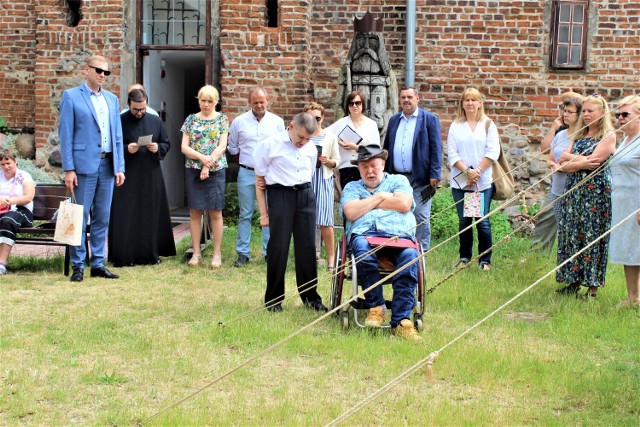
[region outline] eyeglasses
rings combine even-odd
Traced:
[[[92,68],[95,70],[96,74],[105,74],[103,75],[108,76],[112,73],[108,70],[105,70],[98,67],[92,66],[93,65],[88,65],[88,67]]]
[[[631,115],[631,112],[622,112],[620,113],[616,113],[614,114],[616,119],[619,119],[621,117],[626,118]]]
[[[322,120],[322,116],[313,116],[317,122],[320,122]]]
[[[353,101],[348,103],[349,107],[355,106],[356,107],[360,107],[362,104],[362,102],[360,101]]]
[[[561,111],[563,112],[561,113],[566,113],[570,115],[573,114],[577,114],[577,111],[570,111],[565,109]]]
[[[147,108],[146,107],[144,108],[133,108],[130,110],[134,113],[143,113],[145,112]]]

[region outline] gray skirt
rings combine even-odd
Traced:
[[[211,173],[208,179],[200,180],[200,169],[186,168],[185,175],[185,181],[189,207],[190,209],[201,210],[223,210],[225,205],[225,168]]]

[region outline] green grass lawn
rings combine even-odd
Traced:
[[[233,269],[235,230],[225,230],[222,271],[186,268],[181,256],[158,265],[116,269],[121,280],[86,279],[80,284],[72,284],[62,274],[62,260],[10,259],[11,274],[0,278],[1,325],[0,348],[0,425],[134,425],[185,397],[317,318],[318,314],[303,307],[295,292],[295,272],[289,270],[284,313],[273,314],[255,309],[262,305],[266,266],[259,253],[258,236],[254,233],[254,258],[247,268]],[[483,325],[442,352],[434,366],[434,379],[427,382],[423,368],[345,421],[344,425],[640,425],[640,313],[636,310],[617,311],[614,307],[626,294],[621,266],[609,266],[606,288],[591,302],[555,295],[553,278],[547,279]],[[554,267],[554,258],[530,252],[528,240],[514,238],[494,251],[493,271],[483,273],[475,265],[440,286],[428,297],[422,343],[408,343],[384,333],[353,328],[344,332],[337,318],[330,317],[146,424],[155,425],[325,425],[433,351],[440,348]],[[429,286],[448,274],[457,260],[457,242],[452,242],[428,256]],[[328,303],[329,277],[321,273],[320,294]],[[179,246],[180,256],[186,249],[185,242]]]

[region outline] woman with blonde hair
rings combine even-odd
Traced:
[[[456,109],[456,118],[449,129],[447,140],[448,161],[451,168],[451,177],[450,184],[459,219],[459,231],[468,228],[473,222],[473,218],[464,216],[463,201],[465,193],[478,192],[483,195],[484,203],[483,209],[485,214],[489,212],[491,200],[493,194],[492,173],[492,164],[499,158],[500,150],[498,130],[495,124],[485,115],[482,96],[478,89],[474,87],[468,87],[463,91]],[[491,260],[492,252],[487,250],[492,246],[492,239],[490,222],[488,218],[475,223],[478,235],[478,252],[483,254],[479,260],[481,270],[487,271],[491,269]],[[472,257],[473,239],[473,229],[470,228],[460,234],[459,259],[458,265],[469,263]]]
[[[319,258],[322,240],[324,241],[327,253],[327,267],[329,271],[333,272],[335,255],[334,242],[334,178],[333,171],[340,163],[340,157],[337,138],[322,128],[324,117],[324,107],[316,102],[311,102],[304,107],[304,111],[310,114],[317,121],[317,130],[311,137],[311,141],[318,147],[319,151],[318,163],[312,177],[312,185],[316,198],[316,225],[320,230],[320,238],[316,242],[316,257]]]
[[[561,200],[559,205],[560,215],[558,219],[558,264],[561,264],[606,232],[610,228],[611,218],[611,175],[608,167],[604,168],[585,182],[578,185],[586,177],[605,162],[614,151],[616,140],[607,102],[601,95],[595,94],[585,98],[576,131],[568,148],[560,156],[561,170],[568,172],[564,191],[573,190]],[[577,294],[581,286],[589,287],[583,298],[587,299],[595,297],[599,288],[605,285],[609,240],[607,236],[559,269],[556,274],[556,281],[567,285],[557,292],[569,294]]]
[[[182,152],[186,157],[186,169],[185,176],[187,193],[190,212],[190,228],[193,250],[193,254],[187,265],[194,267],[200,263],[201,259],[200,237],[203,211],[207,210],[210,217],[214,248],[213,258],[211,264],[212,268],[217,269],[221,267],[221,243],[223,232],[223,222],[222,213],[225,203],[225,171],[227,164],[225,153],[229,128],[229,121],[226,115],[215,111],[215,107],[219,99],[218,91],[212,85],[206,85],[200,89],[197,96],[200,112],[188,116],[180,130],[183,134],[181,148]]]
[[[616,225],[640,208],[640,94],[623,98],[615,115],[618,124],[625,136],[615,153],[611,166],[612,184],[612,225]],[[611,233],[610,262],[617,264],[623,264],[625,273],[627,289],[627,298],[618,304],[619,308],[633,307],[640,308],[640,212],[634,217],[629,218]]]

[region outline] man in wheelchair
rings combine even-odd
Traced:
[[[416,220],[412,212],[415,206],[413,199],[413,190],[406,176],[384,173],[384,166],[389,152],[373,146],[359,146],[357,160],[351,160],[352,164],[357,165],[362,179],[347,184],[343,190],[340,205],[340,211],[346,219],[345,230],[349,251],[355,256],[358,278],[364,290],[380,280],[380,267],[377,252],[364,256],[373,248],[367,239],[373,237],[391,237],[396,236],[413,239],[415,235]],[[392,333],[408,340],[417,340],[421,339],[410,318],[412,309],[415,303],[415,290],[418,283],[418,262],[414,263],[393,277],[392,284],[393,289],[392,312],[390,323]],[[365,307],[370,308],[364,326],[378,328],[383,326],[385,303],[382,286],[379,285],[365,294]],[[390,253],[385,253],[395,265],[398,270],[419,256],[414,246],[409,248],[396,248]]]

